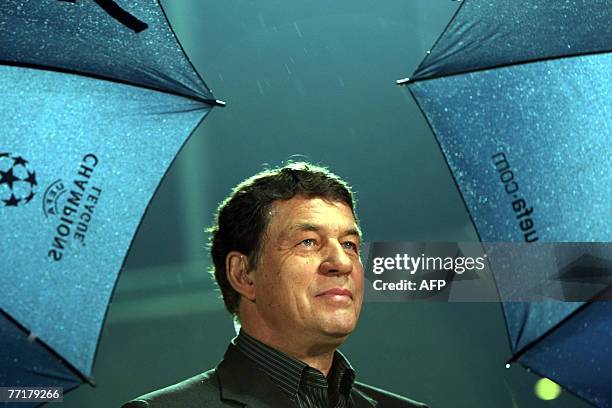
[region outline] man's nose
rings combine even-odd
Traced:
[[[340,242],[336,240],[329,240],[326,246],[325,256],[320,267],[322,273],[329,274],[348,274],[352,272],[353,268],[353,262]]]

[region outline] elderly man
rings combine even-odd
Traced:
[[[355,372],[347,360],[337,349],[355,329],[363,302],[363,271],[359,253],[361,235],[355,215],[353,195],[348,185],[326,169],[304,163],[295,163],[281,168],[260,173],[240,184],[220,206],[212,233],[211,248],[215,278],[221,290],[226,307],[240,325],[240,333],[231,343],[222,361],[216,368],[172,386],[143,396],[127,404],[123,408],[148,407],[327,407],[424,407],[424,405],[355,381]]]

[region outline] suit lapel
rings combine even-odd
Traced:
[[[364,393],[358,389],[354,387],[351,393],[351,400],[352,398],[354,408],[373,408],[378,406],[378,402],[375,400],[369,397]]]
[[[287,407],[292,407],[296,406],[281,389],[272,382],[265,373],[257,368],[251,361],[234,346],[230,345],[224,357],[224,359],[219,365],[216,370],[219,377],[221,399],[235,401],[242,404],[246,407],[253,408],[268,408],[272,406]]]

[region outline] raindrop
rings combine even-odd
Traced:
[[[302,34],[297,23],[298,22],[294,22],[294,26],[299,37],[302,38]]]
[[[506,369],[509,369],[511,366],[508,362],[505,366]]]
[[[259,92],[262,96],[265,95],[263,88],[259,80],[256,81],[256,82]]]
[[[259,13],[257,17],[260,24],[262,28],[266,28],[266,25],[262,15],[260,14]]]

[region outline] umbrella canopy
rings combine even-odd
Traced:
[[[69,389],[90,378],[97,345],[110,297],[129,246],[152,195],[181,147],[217,101],[190,63],[176,39],[157,0],[131,1],[4,0],[0,5],[0,113],[3,125],[0,135],[0,272],[3,287],[0,302],[0,386],[59,386]]]
[[[608,0],[551,2],[544,0],[513,2],[482,0],[465,0],[441,36],[412,77],[398,82],[407,84],[433,130],[482,241],[534,243],[559,242],[609,242],[612,237],[612,151],[612,94],[608,89],[612,76],[612,8]],[[567,302],[547,300],[535,302],[503,302],[513,359],[554,380],[591,403],[603,407],[612,407],[612,307],[609,302]],[[501,283],[504,271],[493,268],[503,301],[508,291]]]

